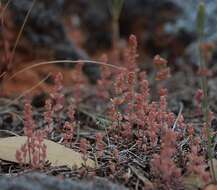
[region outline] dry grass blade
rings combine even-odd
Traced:
[[[53,61],[46,61],[37,63],[24,68],[25,69],[22,69],[18,71],[10,77],[7,80],[7,81],[12,79],[19,74],[20,74],[28,70],[41,66],[53,64],[60,63],[77,63],[77,64],[85,62],[86,63],[92,63],[97,64],[102,66],[106,66],[117,69],[122,70],[126,69],[125,68],[106,63],[97,61],[85,60],[75,60],[77,61],[73,60],[55,60]]]
[[[1,19],[3,23],[4,18],[3,20],[5,12],[7,9],[11,1],[12,0],[8,0],[3,9],[0,15],[0,21]]]
[[[46,77],[41,80],[35,85],[29,89],[28,89],[25,91],[15,99],[8,103],[7,106],[9,106],[15,103],[20,99],[25,96],[25,95],[29,93],[33,90],[35,89],[46,81],[51,75],[52,74],[48,74]]]
[[[13,61],[13,60],[15,53],[16,49],[22,34],[25,26],[29,17],[30,14],[33,8],[36,1],[37,0],[33,0],[33,1],[26,15],[20,30],[16,39],[14,46],[12,50],[11,55],[9,62],[9,67],[10,67]]]

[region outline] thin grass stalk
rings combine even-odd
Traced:
[[[15,53],[19,42],[22,35],[24,29],[29,17],[32,10],[37,0],[33,0],[27,13],[25,17],[21,27],[18,34],[15,42],[9,59],[7,65],[8,63],[7,68],[7,70],[1,74],[0,78],[4,79],[5,76],[7,76],[7,71],[10,70],[11,70],[12,65],[14,58]],[[0,20],[1,19],[3,19],[4,14],[9,5],[11,1],[12,0],[8,0],[5,6],[3,11],[0,16]],[[3,84],[4,83],[0,84],[0,88],[2,89],[3,88]],[[2,20],[2,24],[3,24],[3,20]]]
[[[120,16],[122,8],[123,8],[124,0],[112,0],[111,10],[112,20],[112,44],[114,49],[117,48],[117,42],[118,42],[120,38],[119,23]]]
[[[201,86],[204,96],[203,95],[202,105],[202,109],[204,117],[205,124],[206,128],[207,142],[208,159],[210,163],[210,172],[214,182],[217,182],[216,177],[214,165],[213,160],[214,156],[213,154],[212,141],[212,137],[209,120],[209,110],[208,91],[208,85],[207,76],[202,74],[201,77]],[[206,63],[201,46],[202,44],[204,34],[205,22],[205,5],[202,1],[199,5],[198,9],[197,22],[198,41],[199,57],[199,62],[200,70],[207,70]]]
[[[8,81],[12,79],[18,75],[24,72],[32,69],[38,67],[60,63],[67,63],[76,64],[74,63],[81,64],[82,62],[89,63],[93,63],[101,66],[105,66],[113,68],[119,70],[125,70],[125,68],[120,66],[117,66],[103,62],[98,61],[84,60],[54,60],[52,61],[47,61],[41,62],[34,64],[33,64],[18,71],[8,78],[6,81]]]
[[[11,56],[8,65],[9,63],[9,67],[11,67],[14,57],[16,50],[17,47],[21,37],[24,29],[29,17],[32,10],[37,0],[33,0],[29,9],[26,15],[22,25],[19,32],[15,42],[14,46],[12,50]]]

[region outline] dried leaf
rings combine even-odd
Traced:
[[[185,188],[187,190],[189,190],[202,189],[200,188],[204,187],[205,184],[204,183],[199,176],[194,174],[191,174],[189,175],[185,177],[184,176],[183,182],[184,180]]]
[[[214,175],[215,175],[214,177],[212,172],[211,174],[214,179],[215,177],[216,179],[217,173],[217,159],[212,159],[213,167],[214,165],[213,171],[214,169]],[[211,163],[212,162],[208,161],[209,167],[211,167]]]
[[[44,142],[47,147],[47,159],[51,164],[53,166],[57,166],[66,165],[69,167],[75,166],[77,167],[81,167],[84,163],[84,162],[80,153],[76,152],[71,149],[67,148],[64,146],[49,140],[44,140]],[[21,146],[25,143],[27,137],[21,136],[20,137],[16,137],[0,138],[0,159],[9,161],[13,162],[17,162],[15,157],[16,151],[17,150],[19,150]],[[86,165],[90,167],[94,167],[95,165],[93,160],[89,159],[86,161]]]
[[[211,184],[210,184],[206,186],[203,190],[217,190],[217,185]]]

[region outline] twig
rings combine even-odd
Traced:
[[[140,180],[145,184],[143,185],[146,185],[150,187],[153,187],[153,185],[151,181],[140,173],[139,172],[136,168],[130,165],[129,166],[129,167],[132,171],[138,178]]]
[[[126,69],[123,67],[117,66],[110,64],[102,62],[97,61],[85,60],[54,60],[52,61],[46,61],[37,63],[20,70],[14,74],[5,81],[7,81],[12,79],[19,74],[31,69],[41,66],[54,64],[59,63],[75,63],[80,64],[84,62],[87,63],[92,63],[104,66],[106,66],[117,69],[122,70]]]
[[[19,96],[15,99],[13,100],[8,104],[6,105],[9,106],[16,102],[21,98],[32,91],[33,90],[39,86],[44,82],[50,77],[50,74],[47,75],[47,76],[35,85],[31,88],[25,91]]]
[[[11,131],[7,130],[0,130],[0,132],[8,133],[9,134],[15,136],[21,136]]]
[[[61,137],[61,138],[57,143],[61,144],[63,142],[64,138],[65,137]]]
[[[33,8],[36,1],[37,0],[33,0],[33,1],[26,15],[20,30],[19,32],[13,48],[12,50],[11,57],[9,61],[9,65],[10,67],[13,61],[16,49],[22,34],[25,26],[26,24],[30,14]]]
[[[184,104],[180,103],[180,107],[178,115],[176,119],[172,128],[173,131],[175,131],[175,129],[180,118],[183,110],[183,105]]]

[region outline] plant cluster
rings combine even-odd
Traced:
[[[43,166],[46,160],[47,148],[43,141],[45,136],[45,131],[40,130],[36,130],[36,125],[33,119],[32,108],[31,104],[30,103],[27,99],[24,105],[24,133],[26,137],[27,138],[25,143],[21,146],[20,150],[16,150],[16,157],[17,161],[21,164],[25,163],[29,163],[33,168],[39,168]]]
[[[77,77],[81,75],[81,68],[78,64],[77,76],[74,79],[74,99],[67,109],[67,120],[62,119],[64,114],[65,100],[62,82],[63,77],[59,72],[54,78],[55,83],[54,88],[45,104],[44,121],[45,125],[44,129],[37,130],[36,125],[32,117],[32,110],[30,102],[26,101],[24,105],[24,132],[27,137],[26,143],[17,151],[16,156],[17,161],[21,163],[29,162],[32,167],[41,167],[46,159],[46,147],[43,142],[44,137],[52,139],[52,135],[55,130],[60,131],[62,138],[60,142],[69,147],[77,143],[85,161],[89,156],[97,162],[93,174],[97,176],[106,177],[112,180],[121,182],[127,186],[139,189],[190,189],[189,186],[202,187],[210,183],[216,183],[215,170],[215,158],[212,148],[214,135],[210,129],[210,123],[213,118],[208,106],[207,82],[206,73],[202,72],[202,89],[196,93],[195,98],[197,106],[196,110],[204,114],[204,127],[198,131],[191,123],[186,123],[181,112],[177,115],[170,111],[168,105],[168,91],[164,85],[163,81],[167,80],[171,75],[170,70],[167,64],[167,60],[158,55],[153,58],[153,63],[156,69],[156,76],[158,95],[158,99],[154,100],[151,95],[147,73],[139,65],[137,60],[138,56],[138,43],[135,36],[131,35],[129,38],[128,46],[119,58],[122,64],[110,70],[103,65],[101,78],[98,82],[95,95],[99,99],[104,100],[107,105],[107,112],[104,118],[94,116],[96,126],[103,128],[103,131],[94,133],[94,138],[84,136],[80,137],[78,128],[79,120],[74,114],[79,111],[83,96],[81,89],[85,83],[82,78]],[[101,59],[108,66],[109,59],[104,55]],[[204,7],[201,5],[198,18],[202,17]],[[203,64],[202,70],[206,72],[206,68]],[[203,25],[199,22],[199,29]],[[81,168],[80,173],[84,173]]]
[[[149,83],[146,72],[140,68],[137,62],[137,41],[135,36],[131,35],[129,39],[129,44],[124,54],[124,67],[120,67],[118,71],[116,70],[108,72],[104,69],[102,73],[106,72],[107,76],[102,78],[97,89],[96,96],[108,102],[107,122],[101,121],[95,125],[103,125],[104,131],[95,133],[95,140],[78,136],[79,148],[85,161],[89,155],[96,161],[96,166],[94,174],[112,179],[118,179],[129,186],[135,183],[129,179],[138,177],[137,169],[140,168],[146,180],[141,180],[140,187],[144,187],[144,189],[185,189],[186,185],[186,180],[193,176],[195,180],[199,180],[204,185],[212,181],[212,173],[208,172],[209,164],[207,158],[207,150],[204,145],[207,141],[205,130],[201,130],[201,134],[197,134],[195,129],[191,123],[186,123],[182,114],[176,115],[170,111],[167,104],[168,92],[161,81],[167,80],[171,75],[165,59],[157,55],[153,59],[153,63],[157,69],[156,76],[158,83],[158,88],[159,100],[152,100],[150,94]],[[78,121],[75,114],[82,102],[82,97],[81,95],[73,101],[67,109],[67,121],[62,120],[65,105],[62,81],[62,76],[59,72],[54,78],[55,85],[50,95],[45,104],[44,121],[45,125],[44,129],[36,130],[36,125],[32,117],[32,110],[31,105],[28,100],[24,105],[24,132],[27,137],[27,141],[16,154],[17,162],[24,163],[29,162],[31,166],[35,168],[43,166],[46,160],[46,146],[42,143],[45,137],[52,139],[52,133],[56,130],[60,130],[63,144],[71,148],[74,142],[75,138],[78,134],[77,127]],[[201,90],[196,93],[197,109],[201,109],[203,94]],[[75,88],[79,91],[79,81]],[[104,61],[108,61],[104,55]],[[202,135],[202,139],[197,136]]]

